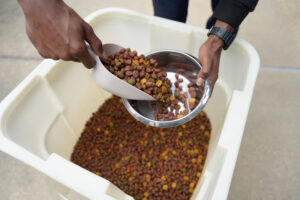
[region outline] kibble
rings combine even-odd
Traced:
[[[180,74],[183,71],[179,69],[175,70],[179,73],[175,74],[176,81],[173,83],[175,87],[175,91],[170,90],[172,83],[167,77],[166,71],[162,70],[164,67],[158,69],[158,62],[152,58],[146,60],[144,54],[138,55],[136,51],[132,51],[129,47],[126,49],[122,49],[109,57],[103,62],[105,67],[112,73],[121,79],[152,96],[157,100],[156,104],[153,108],[153,117],[157,120],[173,120],[182,118],[195,108],[196,104],[196,98],[197,94],[194,89],[195,83],[188,83],[188,91],[184,91],[183,86],[180,84],[184,81]],[[180,111],[179,101],[183,103],[184,110]],[[201,99],[200,95],[197,99]],[[189,103],[189,107],[187,103],[187,99]],[[172,105],[174,109],[170,109]],[[188,92],[190,93],[190,99],[188,93]]]
[[[183,125],[177,127],[164,129],[147,126],[135,120],[126,110],[119,97],[113,96],[104,103],[91,117],[86,123],[85,127],[80,137],[75,146],[71,157],[71,161],[80,166],[110,181],[126,193],[136,199],[152,199],[156,200],[167,199],[175,199],[186,200],[190,199],[194,190],[196,184],[201,176],[207,153],[211,129],[209,120],[204,112],[202,112],[192,120]]]
[[[149,82],[156,83],[158,80],[159,86],[154,86],[157,87],[163,86],[167,87],[167,89],[171,87],[170,80],[163,76],[157,74],[161,72],[161,70],[155,67],[159,66],[158,65],[157,61],[154,59],[145,60],[145,58],[142,54],[138,56],[136,51],[132,51],[128,48],[129,49],[122,49],[114,54],[110,55],[109,57],[105,59],[104,66],[111,72],[120,78],[127,81],[130,84],[140,89],[145,90],[145,87],[138,87],[137,82],[137,78],[143,78],[141,84],[144,84],[149,81]],[[157,94],[158,90],[151,89],[144,92],[146,92],[153,96]],[[153,87],[148,84],[147,87]]]

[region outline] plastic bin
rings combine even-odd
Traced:
[[[110,95],[97,86],[92,77],[91,71],[84,68],[82,64],[62,61],[45,60],[0,103],[0,149],[10,155],[37,169],[49,177],[53,199],[133,199],[108,181],[74,164],[69,161],[73,147],[89,117]],[[205,109],[212,122],[212,133],[207,160],[201,177],[192,196],[192,199],[226,199],[227,197],[237,157],[242,136],[260,63],[258,54],[252,46],[244,40],[237,38],[229,50],[222,53],[220,68],[219,79],[215,87],[213,95]],[[86,19],[93,27],[104,43],[113,42],[143,52],[158,49],[175,49],[197,56],[199,46],[206,40],[207,30],[185,24],[154,17],[123,9],[115,8],[110,8],[97,11],[89,15]]]

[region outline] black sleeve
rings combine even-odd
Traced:
[[[216,8],[213,13],[214,17],[231,25],[232,27],[237,28],[248,14],[250,12],[254,10],[258,2],[258,0],[220,0]]]

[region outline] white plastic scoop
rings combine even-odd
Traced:
[[[93,75],[94,79],[98,85],[99,86],[105,90],[120,97],[127,99],[144,100],[155,100],[153,97],[117,77],[105,68],[105,67],[102,63],[97,55],[89,48],[89,51],[96,61],[96,65],[93,69]],[[115,44],[106,44],[104,45],[103,46],[103,57],[106,58],[111,55],[123,49],[124,48]]]

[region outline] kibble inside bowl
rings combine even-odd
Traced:
[[[158,65],[157,67],[163,71],[167,71],[167,77],[172,83],[171,89],[174,99],[166,99],[162,102],[134,100],[123,99],[124,104],[129,113],[142,123],[157,127],[171,127],[183,124],[191,120],[201,112],[209,99],[211,92],[211,83],[209,79],[206,80],[204,87],[199,87],[195,84],[197,75],[201,69],[201,65],[195,57],[185,53],[173,50],[161,50],[157,51],[154,51],[144,55],[147,60],[154,59],[157,61]],[[162,104],[164,108],[160,109],[160,104]]]

